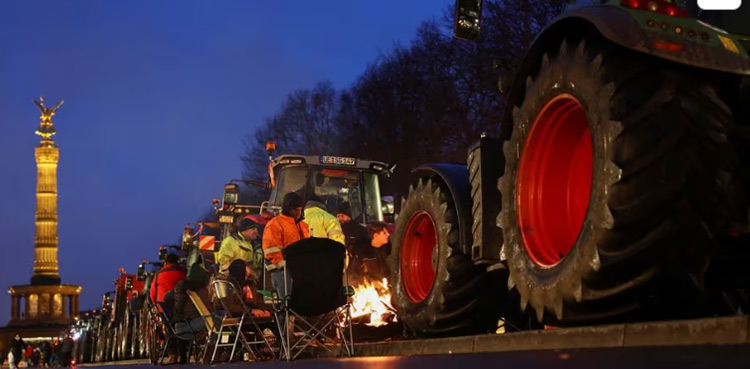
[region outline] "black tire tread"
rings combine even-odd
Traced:
[[[422,177],[410,190],[403,204],[392,240],[393,247],[390,259],[392,274],[393,305],[398,311],[398,317],[412,335],[427,337],[433,336],[469,334],[485,332],[496,327],[498,316],[491,307],[494,303],[490,294],[486,293],[487,287],[484,269],[474,265],[470,257],[462,252],[458,241],[459,232],[467,230],[464,225],[459,225],[454,203],[447,189],[438,182]],[[400,260],[401,240],[411,215],[420,210],[428,211],[436,223],[438,230],[438,240],[439,253],[438,269],[445,269],[436,272],[436,279],[428,297],[423,302],[415,304],[406,296],[400,275]],[[440,225],[445,225],[450,229],[446,232],[441,232]],[[434,209],[446,209],[442,214]]]
[[[508,257],[513,283],[539,319],[552,324],[562,325],[606,322],[645,308],[647,296],[654,294],[687,299],[699,290],[699,286],[682,285],[672,290],[676,282],[696,277],[714,249],[714,233],[724,224],[731,221],[737,207],[734,194],[737,190],[733,181],[738,167],[727,134],[732,118],[731,111],[719,98],[704,76],[693,74],[675,65],[627,52],[615,46],[596,42],[590,47],[582,43],[553,58],[527,86],[525,102],[514,116],[514,126],[529,118],[534,105],[527,105],[526,101],[545,99],[552,76],[569,73],[577,84],[591,84],[587,89],[604,109],[608,115],[599,127],[604,133],[591,133],[602,139],[614,132],[606,150],[611,156],[597,158],[605,168],[614,167],[620,172],[610,184],[605,172],[594,172],[608,193],[601,205],[590,206],[587,217],[594,235],[588,242],[589,251],[574,251],[551,271],[541,271],[529,262],[520,268],[513,265],[528,259],[513,232],[515,226],[515,210],[506,211],[515,204],[504,197],[514,194],[515,169],[512,156],[526,138],[517,134],[521,128],[515,128],[506,148],[506,175],[499,182],[504,211],[497,218],[506,236],[504,250]],[[592,68],[590,62],[603,58],[600,69]],[[587,67],[592,69],[588,77],[580,77]]]

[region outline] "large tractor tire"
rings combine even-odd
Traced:
[[[99,316],[98,320],[98,324],[96,338],[96,362],[103,362],[107,361],[107,331],[106,326],[107,322],[104,317]]]
[[[149,327],[147,332],[148,336],[148,346],[149,344],[148,352],[149,360],[152,365],[159,365],[159,360],[161,355],[162,347],[162,340],[160,339],[161,327],[159,322],[155,314],[152,310],[149,310]]]
[[[131,322],[130,341],[131,342],[130,349],[130,357],[133,359],[139,359],[140,357],[141,344],[140,343],[140,335],[141,327],[140,322],[139,315],[135,314],[131,315],[132,320]]]
[[[626,319],[686,318],[704,313],[703,274],[717,248],[715,237],[724,225],[738,216],[736,158],[726,134],[733,115],[713,90],[707,73],[625,51],[600,41],[587,40],[569,44],[563,40],[558,51],[543,55],[537,74],[527,78],[523,103],[514,109],[512,135],[503,148],[507,165],[498,185],[503,201],[497,224],[503,229],[504,243],[500,258],[507,261],[510,274],[509,288],[518,288],[522,307],[546,324],[563,325],[614,322]]]
[[[393,304],[398,312],[398,317],[409,334],[419,336],[456,335],[492,331],[497,327],[498,317],[496,298],[488,288],[485,268],[475,266],[470,257],[461,251],[459,243],[459,232],[466,232],[466,228],[459,224],[455,203],[446,189],[429,179],[420,179],[416,186],[411,187],[407,198],[403,200],[395,231],[391,238],[393,247],[390,259],[391,275],[393,290]]]

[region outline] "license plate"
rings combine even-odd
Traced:
[[[229,224],[233,223],[234,218],[233,217],[232,215],[222,215],[221,217],[220,215],[219,221],[220,223]]]
[[[354,158],[345,157],[329,156],[322,156],[319,161],[323,164],[345,165],[350,166],[355,166],[356,164],[356,159]]]

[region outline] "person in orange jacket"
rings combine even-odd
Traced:
[[[284,196],[282,204],[282,213],[269,221],[266,225],[263,234],[262,246],[264,251],[264,257],[270,262],[266,267],[270,271],[272,284],[282,302],[285,301],[287,295],[291,293],[292,285],[292,280],[287,276],[286,282],[284,279],[284,270],[285,262],[283,259],[282,250],[289,245],[302,239],[310,237],[309,227],[302,219],[302,214],[304,203],[303,198],[295,192],[290,192]]]

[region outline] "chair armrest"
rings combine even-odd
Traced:
[[[265,290],[257,290],[257,293],[265,297],[273,297],[273,293],[271,291]]]

